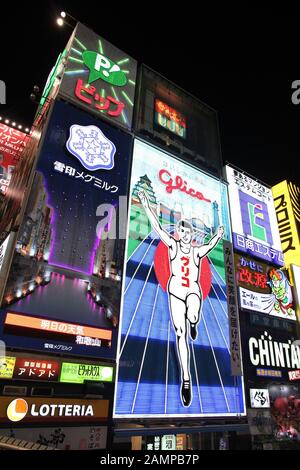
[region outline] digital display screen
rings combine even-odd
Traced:
[[[45,352],[98,357],[114,357],[117,337],[122,269],[125,241],[114,230],[119,224],[120,200],[127,194],[128,170],[132,137],[59,100],[55,105],[36,167],[33,184],[18,235],[14,256],[3,298],[1,310],[2,328],[2,338],[9,347],[37,350]]]
[[[135,140],[129,205],[130,223],[128,229],[126,268],[124,274],[122,308],[119,344],[119,355],[114,414],[115,418],[195,416],[236,416],[245,413],[243,387],[243,378],[231,376],[230,343],[223,240],[231,240],[226,188],[225,184],[141,141]]]

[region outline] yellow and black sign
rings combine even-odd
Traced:
[[[272,188],[276,214],[284,257],[285,263],[288,267],[291,263],[300,265],[300,188],[294,184],[285,180]]]

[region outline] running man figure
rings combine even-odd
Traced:
[[[194,233],[193,227],[188,221],[180,220],[177,225],[177,232],[180,240],[177,240],[163,229],[157,217],[151,209],[148,198],[144,190],[141,190],[138,194],[140,200],[145,210],[152,227],[156,232],[162,241],[168,248],[170,264],[171,274],[168,286],[168,292],[170,312],[176,335],[179,360],[181,371],[181,396],[182,404],[186,407],[190,406],[192,399],[192,386],[190,368],[190,355],[189,344],[187,335],[188,331],[188,324],[191,339],[195,341],[197,337],[197,326],[201,319],[202,299],[202,294],[199,283],[199,276],[201,265],[201,259],[205,257],[216,245],[223,236],[224,232],[223,226],[219,227],[216,235],[206,244],[196,246],[192,244]]]

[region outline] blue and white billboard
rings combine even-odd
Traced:
[[[0,312],[1,329],[0,336],[8,347],[37,350],[49,353],[110,358],[115,358],[120,304],[121,282],[125,241],[115,231],[118,226],[120,212],[126,212],[126,201],[132,140],[131,136],[64,102],[59,101],[55,104],[37,162],[33,183],[18,234],[15,252],[5,289]],[[125,199],[125,210],[120,209],[121,199]]]
[[[231,239],[226,184],[136,139],[134,149],[129,207],[130,221],[128,227],[126,269],[124,273],[122,307],[118,351],[118,369],[114,411],[114,418],[166,417],[233,416],[245,414],[243,378],[231,376],[231,356],[223,242]]]

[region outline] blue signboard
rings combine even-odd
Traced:
[[[55,104],[37,164],[32,187],[18,235],[16,250],[1,306],[2,338],[7,346],[40,350],[47,352],[105,357],[114,357],[115,353],[119,310],[122,263],[125,241],[115,231],[119,217],[119,197],[126,195],[128,182],[128,168],[131,150],[131,137],[124,133],[61,101]]]
[[[231,376],[229,326],[225,276],[223,241],[231,238],[228,210],[226,185],[194,168],[136,139],[134,149],[129,210],[130,222],[128,229],[126,271],[124,275],[121,321],[119,336],[117,382],[114,413],[114,418],[130,418],[234,416],[245,414],[243,378]]]

